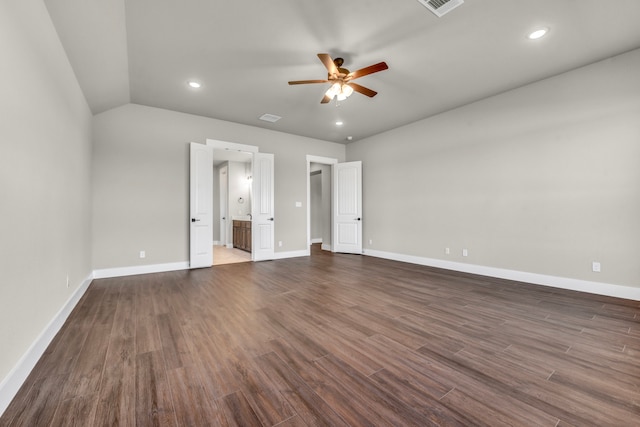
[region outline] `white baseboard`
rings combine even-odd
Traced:
[[[72,311],[88,288],[94,276],[89,275],[69,298],[21,358],[0,384],[0,416],[2,415],[25,381],[53,339],[59,331]]]
[[[214,240],[212,243],[213,246],[217,246],[221,245],[221,242],[218,240]]]
[[[311,255],[309,250],[298,250],[298,251],[276,252],[274,254],[274,260],[278,259],[282,259],[307,256]]]
[[[445,269],[516,281],[529,283],[558,288],[640,301],[640,288],[634,287],[575,279],[491,267],[455,262],[407,255],[368,249],[364,251],[364,255]]]
[[[97,279],[128,276],[133,275],[155,273],[189,269],[189,262],[177,262],[173,263],[169,263],[150,265],[146,265],[125,267],[104,269],[94,270],[93,277]]]
[[[321,238],[312,238],[311,240],[311,244],[323,243],[323,239]]]

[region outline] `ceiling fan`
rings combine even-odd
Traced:
[[[344,100],[355,91],[360,93],[369,97],[374,97],[377,92],[353,82],[356,79],[374,73],[388,69],[387,63],[382,62],[351,72],[347,69],[341,67],[344,61],[343,58],[338,58],[332,59],[330,55],[326,53],[319,53],[318,56],[329,72],[326,80],[312,80],[288,81],[289,85],[307,84],[324,83],[331,83],[331,87],[326,92],[320,103],[328,103],[335,97],[339,101]]]

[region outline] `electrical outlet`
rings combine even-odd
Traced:
[[[295,201],[295,207],[302,207],[302,202],[297,201],[296,203]]]
[[[278,246],[281,247],[282,247],[283,243],[282,241],[278,241]]]
[[[467,249],[463,249],[462,251],[462,255],[463,257],[467,257],[468,255],[468,251]]]
[[[448,248],[445,248],[445,254],[448,255],[450,254],[450,248],[446,247]]]
[[[373,245],[373,240],[371,239],[369,239],[369,245]]]
[[[143,250],[142,249],[139,253],[139,258],[146,258],[146,252]]]
[[[593,263],[592,261],[592,271],[595,272],[601,272],[601,266],[600,262],[598,262],[594,261]]]

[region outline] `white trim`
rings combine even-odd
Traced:
[[[176,262],[174,263],[170,263],[150,265],[146,265],[125,267],[104,269],[94,270],[93,277],[97,279],[127,276],[133,275],[164,272],[189,269],[189,262]]]
[[[311,240],[311,244],[323,243],[323,239],[321,238],[312,238]]]
[[[555,276],[484,266],[414,256],[381,251],[366,249],[364,255],[410,263],[487,276],[528,283],[607,296],[640,301],[640,287],[636,287],[589,281]]]
[[[338,160],[335,158],[324,157],[320,156],[310,155],[306,155],[306,158],[309,163],[317,163],[330,165],[337,164]]]
[[[218,240],[214,240],[212,243],[213,246],[221,246],[221,242]]]
[[[298,251],[276,252],[275,251],[273,260],[280,259],[284,259],[298,257],[310,256],[310,251],[308,250],[298,250]]]
[[[31,345],[25,353],[2,381],[0,384],[0,416],[3,414],[53,339],[60,330],[68,317],[88,288],[93,278],[91,273],[73,293]]]
[[[259,152],[259,147],[251,145],[242,144],[231,142],[210,139],[206,139],[205,145],[213,147],[215,149],[222,149],[232,151],[240,151],[244,152],[255,153]]]

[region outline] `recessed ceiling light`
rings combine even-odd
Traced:
[[[196,81],[189,81],[188,83],[189,87],[196,89],[200,88],[202,86],[201,83],[200,83]]]
[[[334,123],[338,126],[342,126],[343,124],[343,122],[341,121],[337,121]]]
[[[531,32],[528,36],[529,39],[533,40],[541,38],[547,34],[550,28],[542,27]]]

